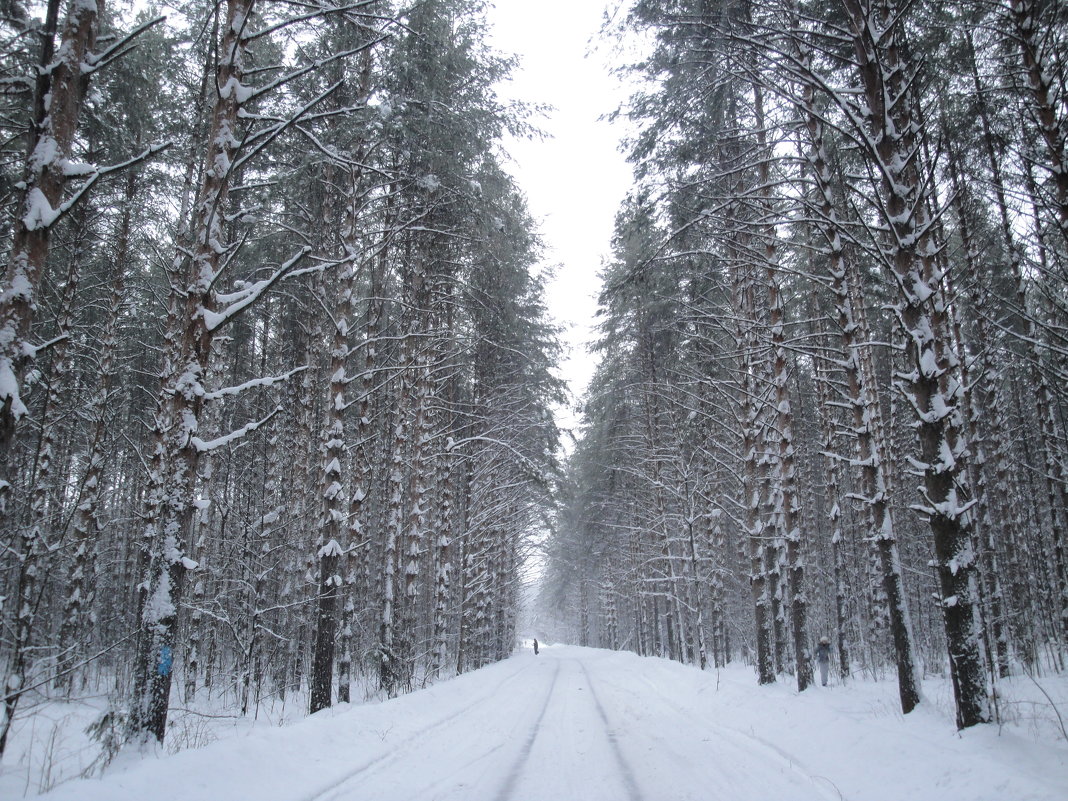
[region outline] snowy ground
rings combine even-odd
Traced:
[[[77,801],[178,801],[416,801],[426,799],[477,801],[591,801],[774,800],[1011,801],[1068,799],[1068,752],[1053,705],[1026,679],[1005,686],[1002,703],[1015,725],[977,727],[960,734],[954,729],[944,682],[929,682],[925,706],[905,718],[897,711],[895,683],[858,681],[799,693],[782,684],[759,689],[747,668],[703,672],[667,661],[592,649],[548,647],[536,658],[528,648],[499,664],[385,703],[338,707],[288,725],[231,729],[229,737],[199,749],[161,757],[122,755],[103,778],[66,782],[44,798]],[[1067,684],[1061,677],[1043,686],[1061,709]]]

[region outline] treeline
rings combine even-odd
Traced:
[[[616,32],[651,44],[650,55],[627,72],[641,87],[625,111],[637,125],[629,150],[638,182],[617,218],[615,251],[601,299],[601,365],[588,393],[582,438],[570,463],[564,514],[553,545],[541,607],[581,642],[716,666],[740,657],[754,665],[762,684],[792,673],[800,691],[812,682],[811,647],[821,634],[834,638],[841,675],[896,669],[904,712],[920,703],[919,676],[949,670],[960,728],[992,719],[995,682],[1014,671],[1063,670],[1068,622],[1065,526],[1068,521],[1068,180],[1067,7],[1047,0],[981,0],[928,4],[878,0],[638,0]]]
[[[480,2],[431,0],[410,5],[377,0],[179,2],[168,4],[167,18],[122,2],[13,0],[1,4],[0,184],[7,276],[0,299],[1,655],[5,682],[0,754],[21,701],[91,689],[111,691],[127,737],[165,736],[168,706],[213,693],[246,713],[263,699],[307,692],[312,711],[349,698],[353,682],[391,694],[507,656],[513,647],[520,563],[550,504],[557,434],[549,409],[562,391],[550,372],[558,347],[545,315],[536,264],[540,248],[522,196],[502,168],[501,137],[527,134],[527,108],[503,105],[492,88],[513,66],[486,46]]]

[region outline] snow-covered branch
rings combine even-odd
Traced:
[[[241,439],[247,434],[256,430],[267,423],[282,410],[280,405],[262,419],[251,422],[240,428],[216,439],[207,441],[195,436],[190,438],[190,442],[198,452],[203,453],[212,451],[231,444]]]
[[[236,396],[249,389],[261,387],[268,387],[285,381],[295,375],[308,369],[307,364],[293,369],[282,375],[253,379],[238,385],[231,386],[205,393],[203,397],[205,401],[217,400],[227,396]]]
[[[159,16],[145,22],[134,29],[100,53],[87,55],[81,69],[83,75],[89,75],[109,65],[129,52],[135,46],[130,43],[138,36],[152,27],[165,21],[167,16]]]
[[[291,272],[294,265],[308,254],[312,249],[306,245],[294,256],[282,265],[269,277],[244,287],[233,293],[217,295],[217,299],[228,306],[218,312],[201,308],[200,313],[204,319],[206,328],[212,332],[233,321],[241,312],[254,303],[269,289]]]

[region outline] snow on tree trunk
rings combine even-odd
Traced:
[[[911,621],[902,581],[896,534],[890,506],[885,467],[881,458],[879,443],[882,438],[882,415],[874,388],[864,374],[861,363],[870,357],[865,344],[871,340],[864,316],[855,314],[854,301],[861,305],[863,298],[855,264],[846,258],[843,234],[834,205],[831,172],[827,162],[822,122],[813,104],[814,88],[809,83],[804,89],[803,113],[809,140],[807,155],[810,171],[817,188],[818,222],[841,336],[842,362],[852,416],[851,432],[855,443],[855,462],[860,468],[861,484],[868,521],[868,536],[879,554],[883,593],[894,645],[897,668],[899,695],[903,713],[908,714],[920,702],[920,684],[916,668]]]
[[[348,522],[349,553],[346,557],[346,584],[348,588],[342,618],[338,671],[339,703],[350,702],[350,691],[353,634],[352,630],[357,589],[357,571],[359,567],[352,553],[357,546],[368,552],[370,543],[364,532],[364,504],[370,491],[371,477],[371,459],[366,446],[371,430],[371,401],[375,383],[377,359],[377,339],[382,310],[374,267],[371,266],[370,300],[364,336],[363,349],[364,362],[360,380],[360,396],[357,408],[356,441],[352,462],[354,475]],[[370,599],[369,581],[359,588]]]
[[[962,375],[968,406],[969,435],[978,443],[970,464],[977,496],[976,526],[981,558],[980,565],[985,604],[989,611],[984,617],[990,632],[988,639],[993,645],[993,654],[988,646],[988,661],[997,668],[997,677],[1008,677],[1008,652],[997,542],[997,528],[1006,529],[1013,525],[1011,515],[1002,513],[997,517],[1001,524],[996,524],[992,509],[997,502],[992,493],[989,478],[991,470],[985,443],[1002,443],[1006,438],[1001,423],[1001,410],[997,408],[995,387],[1000,371],[990,363],[986,344],[996,341],[982,313],[974,315],[975,341],[984,344],[975,358],[983,379],[979,381],[969,362],[960,328],[960,313],[955,303],[954,325],[962,366]],[[949,166],[960,233],[969,274],[978,278],[983,272],[969,217],[971,193],[961,180],[956,153],[950,147]],[[966,294],[974,310],[988,307],[989,301],[981,280],[972,280]]]
[[[440,457],[440,484],[441,490],[439,528],[436,534],[436,546],[433,624],[433,653],[429,675],[435,679],[442,670],[448,658],[448,607],[452,574],[451,550],[454,533],[454,449],[451,442],[446,441],[444,453]],[[445,334],[450,341],[442,345],[449,345],[454,335],[454,299],[451,287],[442,292],[440,302],[445,308],[438,313],[444,315]],[[444,417],[449,420],[457,403],[455,379],[449,378],[446,392]],[[438,353],[439,361],[443,359],[445,353]],[[451,419],[445,429],[452,430]]]
[[[647,449],[654,504],[655,517],[651,532],[661,559],[661,570],[660,593],[669,605],[663,617],[666,628],[664,639],[667,657],[679,661],[684,661],[683,647],[684,637],[679,578],[676,573],[675,560],[671,547],[670,524],[666,503],[657,428],[660,415],[658,399],[655,357],[647,340],[652,336],[646,333],[646,368],[651,389],[643,394],[645,445]],[[584,593],[584,602],[588,601]]]
[[[319,521],[319,547],[317,553],[319,574],[310,694],[310,713],[331,706],[335,647],[339,615],[338,604],[347,602],[341,565],[342,556],[351,548],[346,536],[348,530],[345,519],[345,498],[343,466],[346,461],[346,438],[344,421],[349,353],[349,331],[355,310],[356,265],[354,261],[356,252],[353,198],[346,213],[346,232],[342,240],[347,254],[340,267],[341,273],[336,289],[338,298],[335,311],[331,316],[333,327],[329,366],[330,377],[325,411],[326,415],[320,447],[322,458],[320,473],[321,515]]]
[[[99,16],[98,2],[75,0],[69,6],[59,48],[53,59],[52,45],[57,2],[50,9],[35,97],[35,115],[10,253],[5,285],[0,296],[0,522],[6,522],[11,465],[10,458],[17,422],[28,413],[20,393],[22,373],[36,351],[30,340],[37,303],[37,292],[47,262],[52,226],[80,195],[63,200],[68,179],[80,173],[70,158],[87,81],[83,71],[95,42]],[[19,567],[15,632],[3,688],[4,696],[0,719],[0,753],[2,757],[24,683],[34,614],[39,563],[45,548],[39,526],[31,526],[19,539]]]
[[[94,605],[96,584],[94,570],[98,537],[102,527],[100,516],[102,485],[109,441],[109,402],[116,371],[115,363],[118,347],[118,328],[125,295],[125,275],[129,267],[132,206],[136,195],[137,175],[132,169],[127,175],[125,190],[114,252],[111,262],[111,287],[101,340],[99,381],[91,401],[87,417],[90,422],[89,451],[77,506],[72,524],[73,554],[67,585],[60,639],[66,648],[57,665],[57,682],[69,692],[73,685],[73,677],[70,672],[75,655],[74,644],[90,630],[89,619]]]
[[[35,352],[30,337],[37,304],[36,294],[47,262],[52,225],[81,197],[79,192],[64,200],[67,181],[92,169],[71,159],[90,63],[88,59],[94,46],[102,0],[71,0],[58,49],[53,55],[51,32],[46,30],[35,100],[35,114],[18,213],[16,217],[4,291],[0,296],[0,457],[6,465],[17,422],[27,413],[20,395],[21,373]],[[0,754],[6,741],[6,726],[0,726]],[[0,515],[5,491],[6,484],[0,488]],[[50,10],[50,15],[59,6],[57,2]]]
[[[932,530],[942,608],[959,728],[990,720],[980,641],[976,564],[968,512],[972,502],[965,466],[967,447],[960,405],[963,399],[957,360],[949,345],[948,319],[937,289],[941,278],[936,259],[938,251],[923,200],[926,189],[919,172],[918,125],[912,116],[912,71],[904,46],[900,11],[895,2],[862,3],[858,0],[845,0],[854,39],[854,49],[866,106],[857,113],[867,121],[868,154],[879,166],[887,235],[882,256],[897,285],[899,300],[894,310],[906,340],[910,370],[896,375],[897,388],[914,412],[920,449],[914,467],[923,474],[922,503],[915,507],[928,520]]]
[[[695,528],[696,521],[692,513],[687,520],[687,542],[689,550],[689,554],[691,577],[691,582],[696,582],[699,575],[699,559]],[[698,601],[694,630],[697,638],[698,656],[699,666],[702,670],[706,669],[708,660],[703,615],[703,604]]]
[[[1054,186],[1054,200],[1056,217],[1061,235],[1068,245],[1068,150],[1066,146],[1066,118],[1058,115],[1057,97],[1064,91],[1063,81],[1058,91],[1055,84],[1057,68],[1049,63],[1043,40],[1052,41],[1045,36],[1043,23],[1039,13],[1040,4],[1034,0],[1008,0],[1012,27],[1012,37],[1019,43],[1023,65],[1027,78],[1031,95],[1033,116],[1046,149],[1047,162],[1043,165],[1050,173]]]
[[[713,659],[715,668],[725,667],[732,659],[727,637],[724,576],[727,572],[725,565],[721,563],[728,552],[727,539],[720,509],[709,508],[706,514],[710,530],[708,537],[713,557],[710,566],[710,593],[712,625]]]
[[[58,326],[60,341],[53,349],[52,368],[44,385],[45,397],[42,405],[39,440],[33,462],[33,482],[29,498],[29,519],[19,528],[19,566],[15,595],[17,607],[11,678],[18,677],[20,687],[27,677],[29,652],[40,594],[40,580],[47,576],[48,566],[46,558],[55,547],[49,542],[50,524],[49,495],[52,481],[56,431],[59,424],[58,392],[68,370],[67,355],[67,338],[70,334],[72,307],[80,269],[81,249],[76,247],[70,263],[62,298]],[[14,708],[18,695],[11,692],[7,700]],[[0,732],[0,744],[7,731],[4,727]],[[8,688],[16,688],[9,678]],[[64,648],[72,647],[67,643]]]
[[[999,524],[1009,545],[1019,539],[1021,529],[1016,511],[1009,503],[1012,490],[1010,484],[1011,439],[1007,434],[1007,404],[1001,402],[999,385],[1004,379],[1003,369],[994,364],[990,344],[995,340],[983,314],[975,316],[976,341],[985,345],[978,348],[979,372],[985,377],[983,390],[978,393],[980,410],[976,418],[985,428],[987,441],[994,443],[989,462],[994,465],[994,486],[986,493],[988,501],[980,516],[987,531],[989,560],[988,574],[998,586],[1000,581],[993,544],[995,526]],[[992,269],[1014,277],[1022,274],[1020,249],[1010,215],[1000,158],[993,134],[987,95],[980,78],[972,33],[966,31],[965,44],[982,136],[983,148],[992,181],[998,214],[999,229],[1004,247],[1004,258]],[[1008,651],[1007,636],[998,612],[994,612],[999,672],[1003,678],[1008,675]],[[978,265],[980,255],[968,228],[963,206],[959,205],[962,236],[970,263]],[[981,280],[969,282],[969,297],[975,309],[984,308],[990,297]],[[991,588],[993,603],[997,603],[1001,596],[1000,586]],[[956,189],[960,196],[969,191],[958,178]],[[1044,377],[1039,375],[1038,391],[1042,392]],[[1018,312],[1026,315],[1026,309],[1022,308]]]
[[[797,488],[793,428],[793,416],[789,386],[789,365],[786,358],[785,311],[781,294],[777,283],[779,270],[776,232],[772,224],[763,233],[763,257],[771,339],[771,379],[774,390],[775,426],[778,432],[778,451],[776,455],[775,482],[777,486],[774,514],[779,519],[786,546],[786,564],[789,576],[789,605],[798,692],[804,691],[812,683],[812,667],[808,644],[807,616],[802,549],[800,497]],[[762,88],[754,86],[759,152],[767,154],[760,161],[758,170],[761,200],[768,219],[774,219],[773,200],[771,196],[770,153],[766,142]]]
[[[429,355],[423,345],[413,367],[416,372],[413,390],[413,404],[411,429],[413,436],[409,459],[409,504],[404,537],[404,592],[403,615],[404,644],[402,672],[409,690],[416,670],[416,653],[423,554],[425,550],[426,533],[425,528],[428,491],[428,478],[432,471],[429,447],[431,439],[430,386]],[[421,330],[425,332],[428,327],[424,303],[420,316]],[[416,296],[425,301],[425,295],[420,292]]]
[[[769,545],[762,500],[766,485],[765,464],[757,450],[765,432],[761,422],[759,391],[755,385],[755,345],[749,321],[753,304],[753,282],[745,266],[736,263],[734,292],[739,330],[737,334],[741,381],[741,397],[738,421],[743,437],[744,478],[742,486],[746,533],[748,541],[749,579],[755,617],[756,663],[759,684],[767,684],[776,681],[772,650],[772,626],[766,568],[765,552]]]
[[[379,684],[389,697],[396,697],[403,679],[401,674],[403,663],[401,658],[403,631],[398,632],[398,625],[401,620],[398,608],[397,592],[398,586],[398,566],[402,557],[403,535],[404,466],[409,437],[407,415],[410,393],[411,350],[413,346],[410,336],[404,336],[401,347],[400,370],[394,405],[389,470],[387,475],[386,538],[383,556],[384,562],[379,644]]]
[[[158,474],[150,476],[154,489],[147,521],[146,539],[152,548],[141,625],[142,651],[137,670],[147,685],[133,705],[133,729],[162,741],[164,737],[177,640],[178,612],[187,571],[197,565],[184,554],[195,516],[194,489],[202,443],[197,437],[206,392],[203,384],[210,359],[214,328],[208,322],[215,309],[214,287],[228,250],[223,232],[235,154],[239,146],[239,110],[248,92],[242,84],[248,20],[253,0],[228,0],[216,72],[217,91],[205,157],[203,177],[193,209],[191,258],[185,259],[180,250],[171,279],[179,310],[170,320],[177,327],[170,335],[176,344],[175,359],[163,371],[157,434],[162,450]],[[183,261],[188,263],[188,272],[182,276]]]
[[[460,530],[460,552],[458,558],[460,579],[458,590],[460,607],[459,611],[457,653],[457,676],[470,667],[473,650],[474,629],[475,625],[473,608],[474,596],[473,588],[475,567],[474,554],[476,547],[474,532],[471,527],[473,507],[473,490],[475,479],[475,460],[473,456],[474,448],[472,444],[467,446],[464,455],[465,468],[461,490],[462,508]],[[477,409],[477,404],[472,402],[470,411]]]
[[[815,374],[815,386],[821,426],[822,442],[826,462],[825,471],[827,516],[830,527],[830,539],[834,588],[838,662],[843,680],[850,677],[850,650],[848,638],[846,568],[844,556],[842,523],[843,503],[846,499],[842,486],[842,467],[836,453],[836,430],[840,424],[833,410],[832,398],[836,395],[831,388],[832,380],[825,360],[818,358],[814,360]]]

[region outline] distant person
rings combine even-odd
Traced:
[[[535,638],[533,641],[533,650],[535,655],[538,655],[539,651],[539,646],[538,642]]]
[[[824,636],[820,640],[816,650],[816,657],[819,667],[822,686],[827,686],[830,660],[830,642],[828,637]]]

